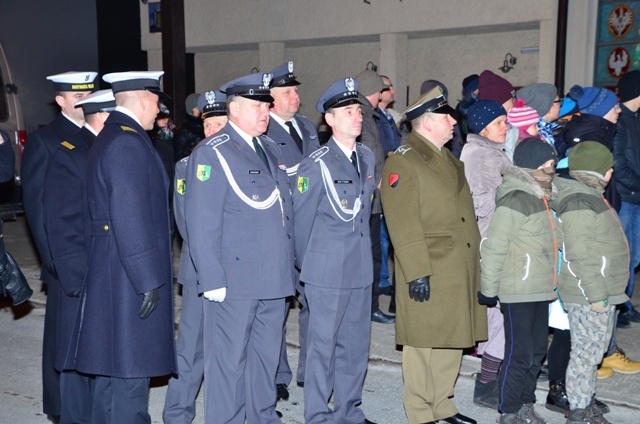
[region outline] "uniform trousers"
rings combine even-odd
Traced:
[[[285,302],[285,318],[283,324],[283,332],[280,353],[279,362],[277,370],[276,377],[275,381],[276,385],[281,384],[288,386],[292,379],[292,372],[288,361],[288,357],[286,343],[286,324],[290,308],[293,301],[293,297],[288,297]]]
[[[43,407],[43,413],[47,415],[60,416],[61,410],[60,374],[55,368],[57,348],[58,302],[60,287],[60,283],[43,271],[42,276],[44,282],[47,286],[47,295],[45,312],[43,342],[42,365]]]
[[[310,313],[307,341],[307,351],[304,393],[304,414],[306,424],[329,423],[362,423],[366,419],[364,414],[357,406],[362,402],[362,389],[368,363],[371,326],[371,286],[351,289],[340,289],[320,287],[306,284],[305,291]],[[329,409],[328,402],[333,391],[333,412]]]
[[[379,284],[382,258],[381,239],[380,229],[382,214],[378,213],[376,214],[372,213],[369,220],[370,226],[370,234],[372,247],[373,269],[374,284],[371,287],[372,292],[371,303],[371,311],[372,313],[379,310]]]
[[[404,406],[409,424],[418,424],[428,422],[435,422],[456,415],[458,411],[452,400],[454,393],[455,382],[458,376],[462,359],[462,349],[454,349],[420,348],[404,345],[402,353],[402,362],[404,385]]]
[[[538,374],[547,351],[548,323],[549,302],[504,303],[500,305],[504,318],[505,340],[505,355],[499,377],[499,410],[503,413],[516,413],[525,404],[535,403],[535,391]]]
[[[275,377],[279,359],[285,308],[285,299],[258,300],[232,299],[227,298],[222,302],[211,302],[203,299],[204,323],[203,339],[204,343],[205,397],[205,424],[242,424],[246,421],[252,424],[281,424],[275,410],[276,398]]]
[[[180,316],[178,337],[176,343],[177,363],[178,375],[171,378],[168,385],[163,412],[163,419],[165,424],[189,424],[194,420],[196,413],[196,398],[202,383],[204,372],[203,325],[203,298],[198,295],[197,286],[193,284],[182,284],[182,307]]]
[[[602,360],[610,339],[613,328],[615,312],[614,307],[604,313],[597,313],[591,310],[591,305],[565,303],[569,319],[571,331],[571,350],[569,363],[566,374],[566,389],[571,409],[584,409],[589,405],[595,392],[597,367]]]
[[[92,424],[112,424],[116,423],[137,424],[151,424],[151,419],[148,411],[149,395],[149,378],[129,378],[125,379],[105,376],[96,376],[95,380],[92,419]]]
[[[60,424],[92,424],[93,397],[94,393],[95,377],[84,374],[80,374],[73,371],[65,371],[60,374],[61,405],[60,420]]]

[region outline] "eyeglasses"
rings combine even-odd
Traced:
[[[562,103],[562,100],[560,99],[556,100],[554,100],[553,103]]]

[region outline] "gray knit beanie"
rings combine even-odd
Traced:
[[[551,108],[555,99],[558,94],[558,90],[554,85],[546,83],[533,83],[525,86],[516,92],[516,99],[523,99],[527,105],[535,109],[541,117],[547,114]]]

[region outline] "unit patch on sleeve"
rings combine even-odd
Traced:
[[[180,195],[184,195],[186,186],[185,185],[185,179],[177,179],[176,182],[176,190]]]
[[[395,187],[398,185],[399,181],[399,174],[397,174],[393,173],[389,175],[389,186],[391,187]]]
[[[303,193],[307,191],[309,187],[309,178],[307,177],[298,176],[297,179],[297,188],[300,193]]]
[[[197,167],[196,175],[199,180],[205,182],[203,181],[207,181],[210,177],[211,170],[211,166],[210,165],[206,165],[198,164]]]

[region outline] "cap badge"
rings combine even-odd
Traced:
[[[294,69],[294,63],[293,61],[289,61],[287,65],[288,67],[288,71],[289,73],[293,73]]]
[[[355,87],[355,83],[353,79],[353,78],[349,78],[351,77],[345,79],[345,87],[346,87],[348,91],[354,91]]]
[[[265,88],[269,87],[272,77],[273,76],[269,73],[264,73],[262,77],[263,87]]]
[[[208,104],[214,104],[216,100],[216,96],[214,91],[209,91],[205,92],[205,97]]]

